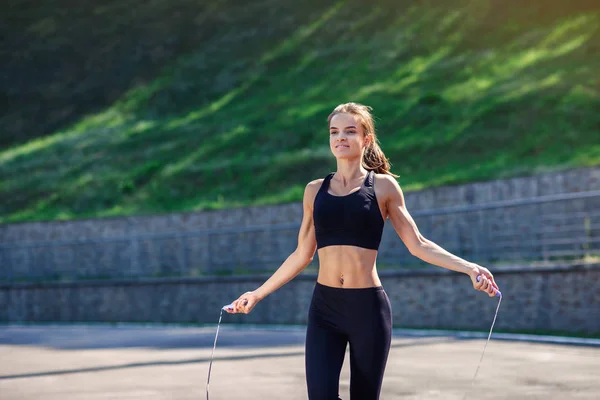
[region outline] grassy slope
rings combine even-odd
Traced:
[[[427,1],[381,1],[300,2],[267,0],[242,8],[215,1],[209,10],[196,10],[190,0],[137,3],[148,36],[172,19],[179,26],[189,27],[170,35],[189,35],[177,54],[163,60],[152,76],[127,81],[101,110],[81,112],[51,134],[24,133],[33,139],[0,149],[0,222],[151,213],[299,201],[306,183],[336,168],[328,147],[326,116],[340,102],[359,101],[374,107],[380,141],[404,190],[530,173],[544,169],[600,164],[600,6],[591,1],[530,1],[469,0]],[[123,13],[80,15],[80,25],[125,24]],[[128,41],[127,30],[107,29],[101,40]],[[120,59],[126,67],[132,55],[123,51]]]

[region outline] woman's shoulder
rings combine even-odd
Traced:
[[[316,188],[317,192],[321,186],[326,179],[335,174],[333,173],[335,172],[331,172],[329,173],[323,177],[318,178],[313,180],[309,182],[306,186],[307,189],[315,190]]]
[[[376,189],[377,193],[383,195],[387,195],[395,192],[399,190],[399,184],[395,177],[391,175],[383,173],[374,173],[374,188]]]
[[[325,178],[318,178],[308,182],[308,183],[305,188],[305,192],[310,192],[316,194],[322,185],[323,181],[324,183]]]
[[[374,178],[375,182],[384,182],[387,184],[391,183],[393,184],[394,182],[397,183],[397,181],[395,177],[391,175],[384,173],[374,173]]]
[[[314,202],[317,195],[325,179],[326,178],[319,178],[311,181],[307,183],[307,184],[304,191],[304,199],[307,203],[311,204]]]

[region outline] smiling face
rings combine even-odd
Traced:
[[[330,138],[330,149],[336,158],[351,158],[362,157],[363,149],[367,146],[368,141],[364,136],[364,130],[359,118],[349,113],[337,113],[331,119],[329,128]]]

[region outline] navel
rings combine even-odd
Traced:
[[[340,277],[339,281],[340,279],[340,284],[344,285],[342,284],[344,284],[344,280],[343,275],[342,273]]]

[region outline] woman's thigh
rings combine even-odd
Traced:
[[[379,398],[385,369],[391,344],[392,331],[391,308],[389,301],[384,291],[375,294],[373,301],[364,302],[365,307],[358,309],[353,319],[353,329],[349,332],[350,354],[350,365],[351,373],[350,390],[351,400],[378,400]]]
[[[339,382],[340,374],[343,363],[348,340],[345,335],[331,328],[319,323],[318,318],[312,309],[309,314],[306,337],[305,350],[305,359],[306,377],[309,400],[339,400]]]

